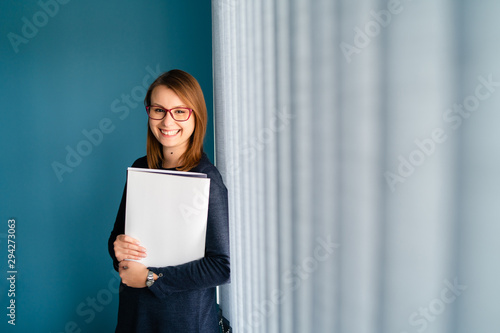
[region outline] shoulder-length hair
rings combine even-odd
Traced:
[[[187,107],[194,110],[192,114],[195,121],[195,129],[189,140],[188,148],[180,158],[180,166],[175,169],[181,171],[188,171],[199,164],[203,151],[203,142],[207,125],[207,111],[203,93],[199,84],[195,78],[185,71],[175,69],[164,73],[157,78],[150,86],[146,94],[144,102],[145,106],[150,106],[152,91],[158,86],[164,86],[174,91],[176,94]],[[148,120],[147,147],[147,158],[148,168],[157,169],[162,167],[163,157],[163,151],[161,143],[156,138],[151,131]]]

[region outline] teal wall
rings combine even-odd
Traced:
[[[185,69],[198,79],[205,94],[210,118],[205,149],[213,161],[211,17],[210,0],[177,1],[153,0],[149,1],[35,0],[29,1],[2,1],[0,7],[0,83],[1,87],[0,104],[0,267],[1,271],[0,332],[112,332],[116,322],[118,277],[112,273],[112,264],[107,252],[107,239],[112,228],[124,185],[127,167],[138,157],[145,155],[147,117],[142,105],[146,88],[159,73],[174,68]],[[7,233],[10,218],[15,218],[15,258],[16,262],[15,297],[9,297]],[[16,327],[7,323],[10,299],[15,299]]]

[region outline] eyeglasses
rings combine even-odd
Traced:
[[[146,109],[149,118],[155,120],[162,120],[166,117],[167,111],[175,121],[180,122],[187,121],[191,115],[194,110],[189,108],[180,108],[166,109],[159,106],[147,106]]]

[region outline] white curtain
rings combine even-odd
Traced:
[[[500,327],[498,300],[500,296],[500,271],[497,258],[500,254],[500,130],[500,83],[498,1],[324,0],[212,0],[216,160],[230,194],[232,284],[221,288],[221,305],[235,332],[442,333],[490,332]]]

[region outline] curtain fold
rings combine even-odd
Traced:
[[[212,0],[215,122],[217,165],[229,189],[232,283],[220,288],[222,307],[236,332],[343,332],[347,333],[484,332],[500,323],[493,309],[500,292],[495,282],[500,276],[500,270],[491,260],[500,253],[498,211],[500,176],[495,173],[499,166],[500,137],[494,126],[500,119],[497,109],[500,105],[498,53],[500,47],[494,14],[500,5],[490,0],[476,6],[472,1],[454,1],[297,0]]]

